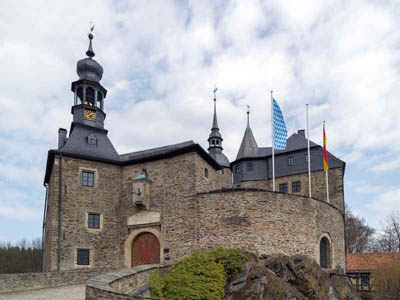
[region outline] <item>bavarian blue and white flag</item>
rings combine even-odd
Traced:
[[[283,115],[280,108],[275,99],[273,99],[273,124],[274,146],[274,150],[283,150],[286,148],[287,140],[287,131],[283,116]]]

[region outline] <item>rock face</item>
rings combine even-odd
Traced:
[[[339,269],[329,272],[324,270],[313,260],[305,256],[297,255],[292,257],[281,255],[273,255],[260,258],[253,257],[246,263],[244,272],[241,274],[227,286],[224,300],[235,300],[248,299],[261,300],[265,299],[294,300],[307,299],[336,300],[357,300],[361,299],[352,288],[350,283],[346,277],[342,276],[343,271]]]

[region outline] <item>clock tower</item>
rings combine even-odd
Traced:
[[[80,78],[72,83],[71,89],[74,94],[74,102],[71,111],[73,118],[71,125],[69,137],[67,137],[67,129],[59,128],[58,150],[61,153],[105,161],[119,161],[119,156],[107,135],[108,131],[104,127],[104,122],[106,115],[104,111],[104,100],[108,91],[100,84],[103,74],[103,68],[97,61],[93,59],[95,55],[92,44],[93,36],[92,32],[93,27],[88,35],[89,41],[89,46],[86,52],[87,57],[82,59],[77,62],[77,73]]]
[[[91,31],[88,36],[89,38],[89,47],[85,54],[89,57],[77,61],[77,73],[79,77],[79,80],[72,82],[71,89],[74,94],[74,106],[72,107],[73,121],[75,123],[86,124],[84,125],[100,128],[104,128],[104,120],[106,115],[104,112],[104,101],[107,91],[100,83],[103,73],[103,68],[97,61],[92,58],[95,56],[92,45],[93,35]]]

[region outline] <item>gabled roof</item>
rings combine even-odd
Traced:
[[[347,253],[347,264],[346,268],[347,272],[366,272],[374,270],[381,265],[385,264],[392,263],[394,259],[400,260],[400,252],[372,252],[368,253]]]
[[[237,156],[236,159],[237,160],[244,158],[258,157],[259,155],[259,148],[257,144],[251,129],[249,125],[247,125]]]
[[[297,133],[293,133],[287,140],[287,145],[285,150],[275,150],[275,155],[277,156],[281,154],[302,150],[307,149],[307,140],[304,135]],[[241,151],[242,147],[245,138],[244,136],[238,155],[236,159],[237,160],[245,158],[264,158],[272,155],[272,147],[257,147],[257,153],[255,154],[251,151]],[[333,163],[331,167],[344,164],[344,162],[336,157],[328,151],[328,161]],[[321,146],[314,142],[310,140],[310,148],[321,147]],[[251,137],[255,140],[253,136],[250,128],[249,127],[251,136],[250,138],[246,137],[246,140],[251,140]],[[247,145],[242,148],[250,149],[253,147],[248,147]],[[249,141],[248,144],[252,144]],[[256,142],[254,146],[257,146]],[[239,153],[241,154],[239,158]]]
[[[139,163],[158,160],[192,152],[196,152],[216,170],[220,170],[221,166],[198,144],[191,141],[187,141],[185,142],[151,149],[133,152],[121,155],[116,159],[111,159],[97,156],[93,156],[79,153],[72,153],[63,151],[64,147],[58,150],[49,150],[48,154],[45,178],[44,179],[44,183],[49,183],[51,172],[55,156],[60,155],[92,161],[107,163],[122,166]]]

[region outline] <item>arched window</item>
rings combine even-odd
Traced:
[[[77,95],[80,101],[80,104],[83,104],[84,103],[83,94],[83,89],[82,87],[78,87],[77,91]]]
[[[95,96],[94,89],[90,87],[89,86],[86,90],[86,103],[93,106],[95,105]]]
[[[98,104],[97,102],[97,107],[102,108],[102,105],[101,105],[103,98],[102,94],[99,90],[97,93],[97,100]]]
[[[323,268],[330,268],[331,264],[331,246],[329,241],[327,237],[322,237],[322,239],[320,241],[320,246],[319,244],[320,252],[319,250],[320,256],[320,266]]]

